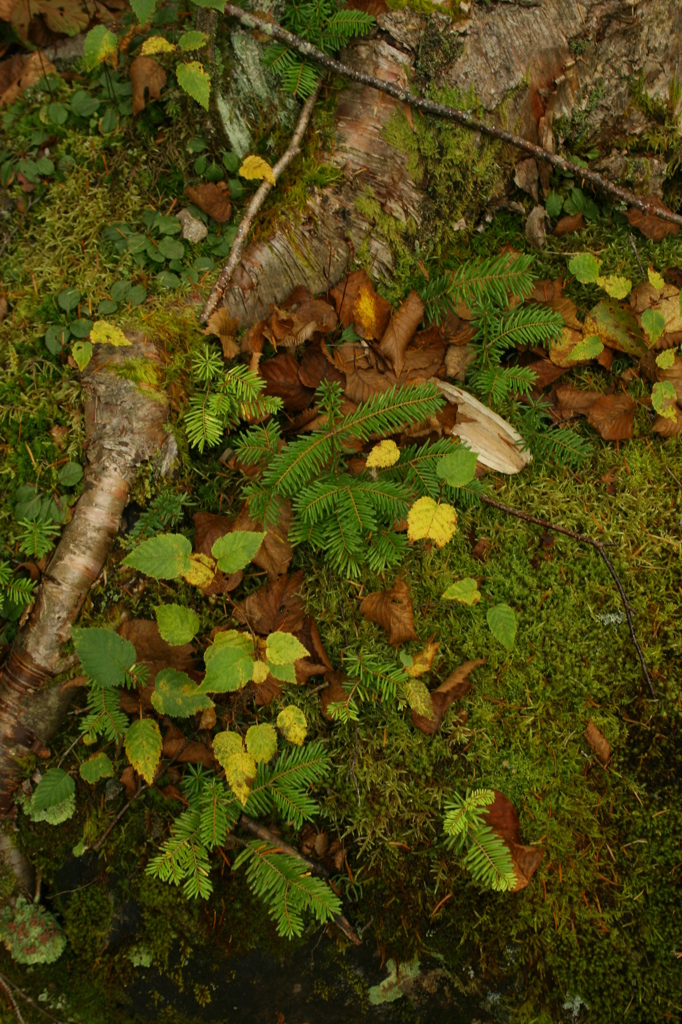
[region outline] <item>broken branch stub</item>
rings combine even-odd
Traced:
[[[46,570],[28,624],[18,633],[0,675],[0,812],[7,812],[17,780],[15,757],[24,755],[36,736],[45,743],[58,729],[72,693],[45,686],[50,678],[65,668],[63,647],[91,586],[98,579],[119,529],[120,521],[138,465],[156,454],[173,437],[164,430],[168,412],[167,401],[161,391],[143,391],[134,383],[117,376],[113,368],[131,358],[161,361],[155,347],[140,333],[127,333],[131,345],[124,348],[101,345],[83,375],[83,385],[87,396],[85,406],[86,455],[85,488]]]

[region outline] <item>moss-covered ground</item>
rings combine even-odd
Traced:
[[[439,641],[435,676],[442,677],[467,659],[484,657],[469,694],[447,712],[438,734],[428,739],[391,706],[364,705],[357,725],[330,725],[320,714],[319,695],[302,688],[289,694],[332,754],[334,773],[322,801],[324,826],[345,837],[353,885],[346,909],[381,966],[386,958],[439,964],[451,992],[472,998],[482,1019],[537,1024],[568,1020],[651,1024],[680,1018],[680,798],[682,467],[680,440],[653,436],[649,408],[639,404],[631,443],[609,444],[584,427],[594,452],[577,472],[537,461],[517,477],[488,479],[496,500],[614,544],[611,556],[629,599],[657,697],[646,688],[613,582],[595,551],[489,508],[461,509],[458,534],[443,551],[412,548],[400,571],[411,586],[419,641]],[[215,459],[220,449],[198,456],[182,438],[190,353],[203,342],[196,316],[224,257],[215,223],[208,243],[186,250],[184,283],[171,290],[102,239],[102,231],[118,221],[137,229],[146,210],[169,211],[183,202],[184,182],[198,177],[188,143],[199,138],[219,166],[222,147],[206,138],[198,111],[172,92],[166,105],[152,105],[134,122],[128,116],[106,137],[85,121],[52,128],[55,172],[42,201],[26,213],[3,258],[2,283],[11,310],[0,326],[0,442],[2,446],[0,524],[8,558],[18,556],[13,493],[26,482],[54,492],[64,459],[80,459],[83,433],[78,369],[45,348],[45,329],[86,317],[122,278],[147,288],[144,304],[119,308],[111,320],[157,337],[168,357],[162,386],[168,389],[183,462],[174,485],[194,501],[180,528],[190,535],[192,511],[228,512],[239,505],[239,478]],[[219,857],[214,864],[215,891],[208,901],[188,902],[181,892],[148,877],[143,870],[171,818],[173,806],[153,789],[134,804],[111,833],[98,860],[70,854],[79,841],[100,836],[124,802],[80,788],[77,815],[57,828],[17,815],[19,838],[40,874],[44,893],[70,942],[59,962],[20,969],[0,950],[0,970],[56,1018],[92,1024],[152,1019],[182,1021],[235,1019],[215,995],[214,982],[230,980],[231,963],[252,971],[251,950],[289,964],[302,946],[279,941],[264,909]],[[442,843],[442,802],[468,786],[498,788],[518,807],[523,841],[543,849],[543,860],[527,888],[517,894],[482,893]],[[357,598],[390,582],[366,573],[352,585],[302,549],[296,550],[293,567],[305,571],[307,603],[335,667],[353,650],[369,646],[397,660],[382,631],[359,616]],[[604,207],[579,237],[550,238],[534,264],[538,277],[566,277],[567,256],[576,249],[598,251],[606,271],[639,280],[638,263],[623,220]],[[123,615],[149,618],[158,588],[132,598],[120,585],[121,543],[83,610],[84,622],[116,626]],[[443,233],[438,254],[454,260],[497,253],[504,244],[527,252],[522,218],[503,212],[480,231]],[[30,147],[48,96],[39,86],[5,114],[6,145],[14,156]],[[451,140],[418,134],[424,186],[440,214],[448,197],[436,165]],[[428,238],[401,247],[396,279],[379,287],[394,300],[419,279],[418,260],[430,254]],[[520,627],[511,654],[490,638],[485,611],[503,600],[515,609]],[[283,183],[284,210],[295,211],[319,170],[312,147]],[[637,240],[641,262],[662,271],[682,264],[682,241],[673,236],[659,243]],[[482,601],[471,609],[440,600],[450,581],[467,576],[479,578]],[[226,603],[177,591],[196,606],[204,633],[230,615]],[[583,737],[591,718],[612,744],[612,762],[603,768]],[[618,378],[593,365],[566,378],[602,390]],[[51,751],[59,758],[77,736],[78,699]],[[599,296],[596,291],[571,282],[566,289],[582,317]],[[161,484],[143,468],[132,496],[144,508]],[[54,300],[65,287],[81,291],[83,307],[66,314]],[[350,1017],[368,1012],[366,989],[348,969],[347,987],[360,986]],[[77,85],[101,88],[79,68],[79,83],[52,82],[64,103]],[[326,947],[340,978],[346,962],[342,940]],[[392,1019],[427,1020],[402,999]],[[484,562],[473,557],[474,542],[484,537],[490,542]],[[466,207],[467,193],[451,197],[452,220]],[[319,1005],[333,1002],[336,990],[318,983]],[[20,1004],[26,1022],[44,1019],[39,1009]],[[483,186],[492,182],[489,155],[482,155]],[[647,394],[637,378],[627,386],[634,398]],[[27,202],[16,183],[9,185],[12,201]],[[3,622],[6,643],[17,629],[11,619]],[[0,999],[0,1021],[16,1019]],[[7,222],[11,231],[22,215],[17,206]],[[275,201],[266,211],[267,224],[278,216]],[[319,128],[329,129],[329,111],[322,110]],[[260,712],[263,721],[276,714],[276,704]],[[465,172],[478,158],[467,150]],[[39,762],[25,764],[27,778]]]

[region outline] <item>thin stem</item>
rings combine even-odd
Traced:
[[[11,1004],[17,1019],[21,1024],[25,1024],[24,1019],[19,1009],[8,982],[0,974],[0,984],[6,993]]]
[[[223,10],[226,15],[233,17],[246,27],[260,32],[280,41],[326,69],[350,79],[370,86],[420,110],[455,122],[509,144],[578,178],[601,192],[612,196],[648,214],[678,225],[682,225],[682,216],[667,210],[662,210],[631,192],[613,184],[599,174],[548,151],[519,136],[480,120],[465,111],[414,96],[407,90],[391,82],[386,82],[366,73],[352,68],[328,56],[311,44],[277,25],[228,3]]]
[[[481,495],[481,501],[510,515],[541,526],[546,529],[560,533],[584,544],[590,545],[597,551],[604,562],[618,589],[624,608],[632,640],[638,655],[643,675],[654,700],[658,696],[653,686],[642,650],[635,631],[632,615],[633,610],[627,599],[624,589],[614,567],[605,550],[606,546],[615,546],[615,542],[605,542],[599,541],[585,534],[578,533],[503,504],[485,495]]]

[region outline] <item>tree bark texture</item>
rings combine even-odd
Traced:
[[[114,374],[115,368],[131,357],[160,361],[156,349],[140,334],[129,334],[130,347],[99,346],[82,379],[85,392],[86,457],[85,488],[38,587],[36,602],[26,626],[18,633],[0,673],[0,811],[8,811],[17,779],[15,757],[25,754],[35,741],[47,742],[59,727],[70,697],[59,694],[59,687],[46,686],[51,678],[68,667],[63,648],[90,588],[98,579],[119,529],[120,521],[138,465],[174,443],[164,429],[168,414],[168,403],[160,391],[141,390],[137,385]]]
[[[646,193],[660,193],[667,165],[660,158],[629,155],[628,149],[647,128],[647,118],[635,101],[632,86],[639,75],[643,89],[654,98],[666,100],[673,73],[682,79],[682,9],[676,0],[642,0],[634,5],[617,0],[524,0],[471,6],[471,16],[435,14],[428,17],[407,8],[378,16],[373,36],[356,41],[339,56],[343,62],[388,81],[419,86],[423,95],[430,86],[475,93],[483,115],[551,151],[561,148],[569,154],[592,144],[603,156],[593,167],[608,178]],[[358,209],[358,202],[371,192],[382,210],[404,223],[412,219],[426,241],[432,214],[428,201],[428,175],[421,188],[408,173],[406,153],[392,147],[384,136],[388,121],[403,105],[371,88],[350,82],[338,95],[333,150],[320,158],[343,171],[343,183],[312,191],[300,222],[281,224],[270,239],[256,241],[247,248],[222,302],[244,327],[262,316],[301,283],[317,294],[339,280],[352,256],[366,243],[375,276],[390,276],[393,259],[389,244]],[[248,33],[232,32],[232,39],[243,39]],[[251,36],[249,53],[252,66],[254,42]],[[504,205],[506,198],[500,195],[495,205]]]

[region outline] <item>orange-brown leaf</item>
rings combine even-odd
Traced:
[[[654,241],[659,241],[671,234],[676,234],[680,231],[678,225],[662,219],[653,214],[646,214],[634,207],[630,207],[626,212],[626,216],[631,226],[636,228],[647,238]],[[667,206],[655,195],[650,194],[644,197],[646,203],[671,213]]]
[[[609,743],[601,731],[600,731],[591,718],[586,728],[584,735],[589,745],[604,765],[608,764],[611,758],[611,748]]]
[[[460,699],[471,689],[470,674],[475,668],[486,663],[486,659],[475,659],[464,664],[452,672],[438,688],[431,692],[431,700],[433,712],[433,717],[429,719],[412,711],[412,721],[415,727],[427,735],[433,735],[438,730],[443,716],[454,700]]]
[[[372,593],[363,600],[360,606],[360,613],[366,618],[378,624],[389,633],[389,644],[397,646],[409,640],[418,639],[414,629],[413,606],[409,587],[402,579],[398,579],[389,591],[384,590]]]
[[[167,81],[166,73],[163,68],[153,57],[143,56],[138,56],[131,62],[129,74],[132,86],[132,102],[133,116],[145,109],[147,93],[149,100],[158,100]]]
[[[202,183],[196,186],[186,185],[185,192],[191,201],[218,223],[225,223],[231,218],[231,211],[230,192],[228,186],[225,182],[221,181],[216,183]]]
[[[391,363],[397,376],[401,374],[405,359],[405,352],[424,315],[424,304],[416,291],[412,290],[393,316],[380,342],[380,351]]]

